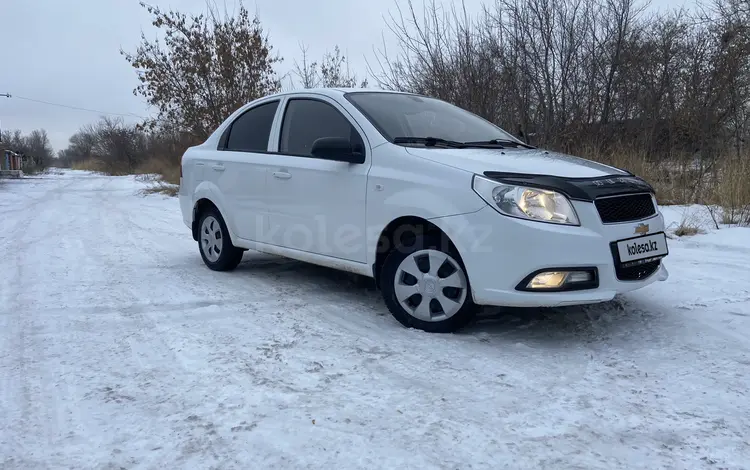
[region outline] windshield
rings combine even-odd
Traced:
[[[511,140],[518,143],[518,139],[495,125],[470,112],[441,100],[422,96],[398,93],[374,92],[352,92],[345,95],[383,135],[387,139],[392,142],[399,137],[433,138],[459,142],[473,142],[499,140]]]

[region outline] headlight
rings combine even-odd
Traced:
[[[560,193],[550,190],[501,183],[475,175],[472,184],[473,190],[489,204],[503,214],[508,216],[543,222],[571,225],[579,225],[579,220],[573,207],[567,197]]]

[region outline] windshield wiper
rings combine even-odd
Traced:
[[[536,147],[520,142],[512,140],[504,139],[490,139],[492,140],[480,141],[468,142],[464,142],[464,145],[470,146],[477,145],[497,145],[502,147],[509,146],[517,146],[525,147],[529,149],[532,149]]]
[[[438,146],[454,148],[465,148],[467,145],[461,142],[432,137],[406,137],[398,137],[394,138],[393,143],[398,144],[422,144],[428,147],[434,147]]]
[[[432,137],[413,137],[405,136],[403,137],[396,137],[393,142],[396,144],[422,144],[427,147],[470,148],[468,147],[483,148],[506,148],[506,146],[520,146],[532,149],[536,147],[516,141],[503,139],[495,139],[483,141],[462,142]]]

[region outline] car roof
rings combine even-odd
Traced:
[[[265,98],[285,96],[291,96],[308,93],[319,94],[334,98],[340,97],[346,93],[363,92],[372,93],[413,94],[406,92],[380,89],[358,88],[332,87],[319,87],[321,88],[298,89],[280,92],[268,96]]]

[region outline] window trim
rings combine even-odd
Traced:
[[[264,154],[275,153],[269,151],[269,145],[273,136],[274,127],[282,100],[279,98],[275,98],[258,103],[242,111],[225,129],[219,139],[217,146],[217,151],[224,151],[248,153],[257,153]],[[249,150],[229,149],[227,146],[231,131],[236,122],[249,112],[257,109],[262,106],[273,104],[275,102],[277,106],[272,119],[269,131],[268,142],[267,140],[265,150]]]
[[[363,136],[361,130],[355,120],[349,118],[337,107],[335,102],[330,102],[321,98],[306,96],[297,96],[291,95],[285,100],[278,129],[277,143],[275,152],[270,152],[278,155],[285,156],[305,158],[309,158],[324,161],[335,161],[308,155],[304,155],[285,152],[281,152],[281,140],[283,135],[284,125],[288,108],[291,102],[296,100],[301,101],[303,100],[320,102],[331,107],[343,117],[350,125],[358,135],[362,144],[362,150],[364,154],[365,162],[367,161],[368,152],[367,151],[367,141]]]

